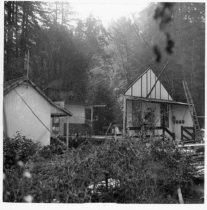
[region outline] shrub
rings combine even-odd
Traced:
[[[79,136],[71,136],[73,137],[69,137],[69,148],[76,148],[80,145],[86,141],[86,138]],[[59,137],[59,140],[65,143],[63,144],[66,144],[66,137]]]
[[[40,156],[46,159],[50,159],[51,158],[55,155],[59,155],[63,154],[66,150],[66,145],[63,141],[63,140],[56,138],[51,138],[50,145],[44,146],[38,150],[37,156]]]
[[[50,159],[34,159],[29,161],[23,170],[28,170],[33,175],[29,182],[25,183],[21,176],[23,172],[18,172],[19,176],[14,177],[13,174],[7,175],[3,185],[6,186],[6,191],[10,193],[10,197],[6,196],[5,201],[24,201],[24,197],[28,195],[32,196],[34,202],[51,202],[72,203],[95,202],[143,203],[177,203],[177,198],[176,191],[178,186],[182,186],[191,181],[192,177],[191,157],[187,154],[182,154],[182,152],[174,142],[169,140],[162,141],[161,139],[145,139],[145,142],[132,139],[126,139],[122,141],[106,141],[100,145],[91,144],[90,141],[84,143],[75,149],[70,147],[69,151],[60,155],[52,155]],[[114,185],[110,184],[110,180],[114,181]],[[13,184],[14,182],[19,184]]]
[[[31,139],[27,139],[24,135],[23,137],[18,131],[17,134],[14,138],[4,138],[3,141],[3,156],[4,168],[9,168],[15,165],[19,161],[23,161],[21,162],[26,163],[29,159],[31,157],[36,153],[40,145],[38,143],[34,143]]]

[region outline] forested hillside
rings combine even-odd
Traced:
[[[113,120],[117,121],[121,121],[121,108],[118,102],[118,98],[128,83],[132,81],[136,76],[145,71],[150,64],[158,75],[168,60],[169,62],[165,72],[161,78],[165,86],[171,94],[174,99],[180,101],[185,101],[185,97],[183,93],[182,80],[186,79],[190,88],[196,107],[198,114],[204,116],[205,44],[205,7],[204,3],[179,3],[173,4],[172,11],[172,20],[167,23],[165,29],[160,30],[159,23],[154,17],[155,11],[159,5],[154,3],[151,4],[140,13],[132,15],[131,18],[123,17],[113,22],[106,28],[101,21],[90,15],[86,20],[80,20],[76,18],[75,12],[68,2],[57,2],[51,3],[31,1],[27,2],[19,1],[7,1],[5,4],[4,16],[5,20],[4,27],[4,81],[14,79],[26,74],[24,67],[25,55],[29,49],[30,55],[30,68],[29,77],[43,89],[47,88],[54,81],[59,81],[59,88],[69,93],[73,100],[88,103],[104,103],[108,105],[106,116],[107,123]],[[172,47],[170,54],[166,49],[166,32],[170,35]],[[159,62],[156,58],[155,46],[159,47],[160,57]]]

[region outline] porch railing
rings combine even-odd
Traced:
[[[175,139],[175,133],[171,132],[168,128],[164,127],[157,126],[159,127],[150,127],[146,129],[151,130],[161,130],[164,137],[165,135],[166,132],[174,141]],[[140,126],[138,127],[129,127],[129,130],[140,130],[143,128]]]
[[[184,141],[195,141],[195,132],[194,127],[181,126],[181,140]]]

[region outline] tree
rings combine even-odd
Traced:
[[[160,30],[159,25],[154,18],[155,11],[159,4],[152,3],[137,15],[134,15],[131,20],[129,19],[123,18],[113,23],[110,28],[113,39],[111,45],[113,61],[113,65],[116,69],[116,86],[119,90],[123,89],[131,80],[151,66],[157,75],[158,75],[168,59],[169,63],[164,74],[160,78],[168,91],[172,94],[174,99],[178,101],[182,101],[186,102],[186,100],[182,84],[183,79],[187,80],[198,111],[198,115],[204,115],[204,101],[200,99],[204,97],[204,53],[205,51],[204,46],[205,38],[204,40],[205,29],[204,31],[205,9],[204,4],[188,3],[176,3],[171,9],[172,18],[165,25],[165,27]],[[159,46],[159,53],[155,56],[153,52],[154,46]],[[159,55],[161,62],[152,62]],[[167,48],[172,53],[166,53]],[[170,48],[165,42],[170,43]]]
[[[5,57],[5,80],[12,79],[18,77],[23,74],[24,62],[24,57],[27,50],[31,50],[36,44],[36,39],[39,32],[41,22],[45,21],[47,18],[42,7],[43,3],[39,2],[16,2],[7,1],[5,3],[4,18],[5,22],[4,27],[4,31],[5,51],[4,49]]]

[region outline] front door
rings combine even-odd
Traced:
[[[160,106],[160,113],[161,127],[169,128],[169,105],[166,103],[161,103]]]

